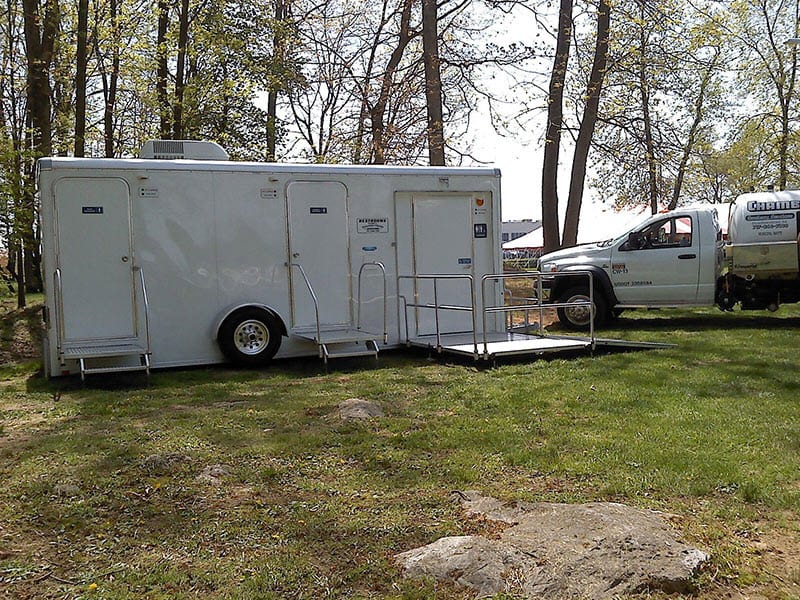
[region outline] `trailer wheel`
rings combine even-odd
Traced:
[[[220,327],[217,338],[219,346],[226,358],[235,364],[243,366],[261,366],[267,364],[274,356],[278,350],[281,342],[281,328],[275,317],[267,311],[253,307],[247,307],[236,311],[227,317]]]
[[[588,330],[590,325],[591,309],[589,293],[585,287],[575,287],[567,290],[559,297],[559,302],[572,303],[585,302],[585,306],[566,307],[557,309],[558,318],[562,325],[571,330]],[[603,292],[596,291],[593,298],[594,302],[594,323],[596,327],[605,323],[609,315],[609,310]]]

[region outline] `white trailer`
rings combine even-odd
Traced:
[[[226,161],[214,146],[197,143],[150,143],[149,156],[186,156],[177,160],[44,158],[38,164],[45,298],[45,373],[52,376],[232,362],[244,365],[263,365],[274,357],[377,355],[378,350],[442,332],[480,333],[505,329],[500,315],[479,316],[483,304],[502,305],[502,282],[477,283],[484,275],[501,272],[500,237],[500,173],[497,169],[269,164]]]

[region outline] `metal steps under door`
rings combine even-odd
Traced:
[[[320,305],[318,297],[301,264],[289,262],[286,267],[297,270],[302,278],[314,306],[315,328],[293,330],[292,336],[317,344],[319,351],[319,357],[323,359],[327,367],[328,358],[337,358],[371,356],[378,359],[379,345],[375,338],[379,335],[385,344],[388,338],[387,327],[387,279],[385,266],[379,262],[367,262],[362,264],[358,272],[357,285],[358,293],[356,306],[358,313],[355,324],[334,326],[322,324],[320,318]],[[361,327],[362,288],[362,274],[369,269],[379,270],[382,280],[383,334],[376,334],[367,331]]]
[[[70,359],[78,361],[82,380],[90,374],[117,373],[143,371],[148,375],[150,371],[150,354],[147,348],[135,342],[122,342],[100,341],[101,342],[73,343],[68,343],[62,346],[60,353],[62,360]]]
[[[377,359],[379,351],[379,346],[372,333],[351,329],[331,329],[327,330],[304,332],[293,331],[294,336],[317,344],[320,358],[327,364],[329,358],[336,358],[370,356]]]
[[[85,380],[86,375],[143,371],[149,376],[151,363],[150,310],[144,271],[138,266],[131,266],[132,272],[137,275],[141,304],[141,308],[134,298],[134,311],[142,311],[138,315],[143,316],[144,332],[143,336],[86,340],[66,340],[64,330],[63,286],[61,269],[57,268],[54,273],[55,296],[58,327],[58,356],[62,364],[67,360],[74,360],[79,363],[81,379]]]

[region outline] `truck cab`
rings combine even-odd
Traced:
[[[560,250],[541,257],[539,264],[542,274],[588,271],[593,274],[592,296],[595,324],[599,326],[625,309],[709,305],[714,304],[717,284],[724,268],[723,241],[716,208],[709,206],[684,208],[654,215],[621,236],[601,242]],[[589,302],[590,294],[585,277],[555,277],[550,283],[549,296],[550,302]],[[571,329],[585,329],[589,322],[589,309],[572,308],[558,308],[559,321]]]

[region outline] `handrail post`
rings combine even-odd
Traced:
[[[138,272],[140,284],[142,291],[142,299],[144,311],[145,323],[146,348],[146,352],[149,356],[151,353],[150,314],[149,302],[143,269],[139,266],[134,266],[132,270]]]
[[[65,336],[63,305],[63,285],[61,272],[61,268],[56,268],[53,275],[54,277],[55,297],[54,297],[56,313],[56,318],[58,322],[57,327],[57,334],[58,338],[57,343],[57,351],[60,356],[63,340]]]
[[[536,276],[537,288],[538,311],[539,313],[539,329],[540,335],[544,335],[544,318],[543,295],[543,285],[541,272]]]
[[[361,331],[361,311],[362,305],[361,301],[362,285],[362,274],[365,268],[372,266],[376,267],[382,272],[383,286],[383,342],[385,345],[388,341],[388,316],[387,293],[387,278],[385,266],[379,261],[363,263],[359,269],[357,287],[358,287],[357,302],[357,329]]]
[[[438,292],[438,288],[437,284],[438,280],[435,276],[433,279],[434,301],[434,307],[435,323],[437,346],[437,352],[441,352],[441,341],[440,332],[439,313]]]
[[[481,283],[481,291],[482,313],[481,312],[482,321],[483,356],[488,358],[487,322],[486,317],[487,316],[486,293],[486,283],[490,278],[494,278],[494,275],[483,275]],[[475,349],[477,355],[477,339]],[[497,283],[498,279],[494,279],[495,283]],[[507,324],[507,318],[503,321]],[[512,293],[510,297],[514,297]]]
[[[477,323],[476,306],[475,302],[476,298],[475,289],[475,282],[472,275],[467,275],[470,292],[470,309],[472,325],[473,339],[473,351],[477,359],[478,353]]]
[[[590,330],[590,336],[592,347],[592,351],[596,350],[595,349],[595,335],[594,331],[595,311],[595,305],[593,300],[594,292],[594,283],[592,275],[590,271],[587,275],[589,281],[589,285],[588,287],[589,291],[590,311],[590,320],[589,324]]]
[[[290,268],[294,267],[298,269],[301,274],[312,299],[314,305],[316,326],[316,335],[317,343],[321,344],[322,340],[321,335],[321,329],[318,300],[311,284],[301,265],[298,263],[289,262],[288,264]],[[322,357],[323,350],[320,344],[320,356]]]

